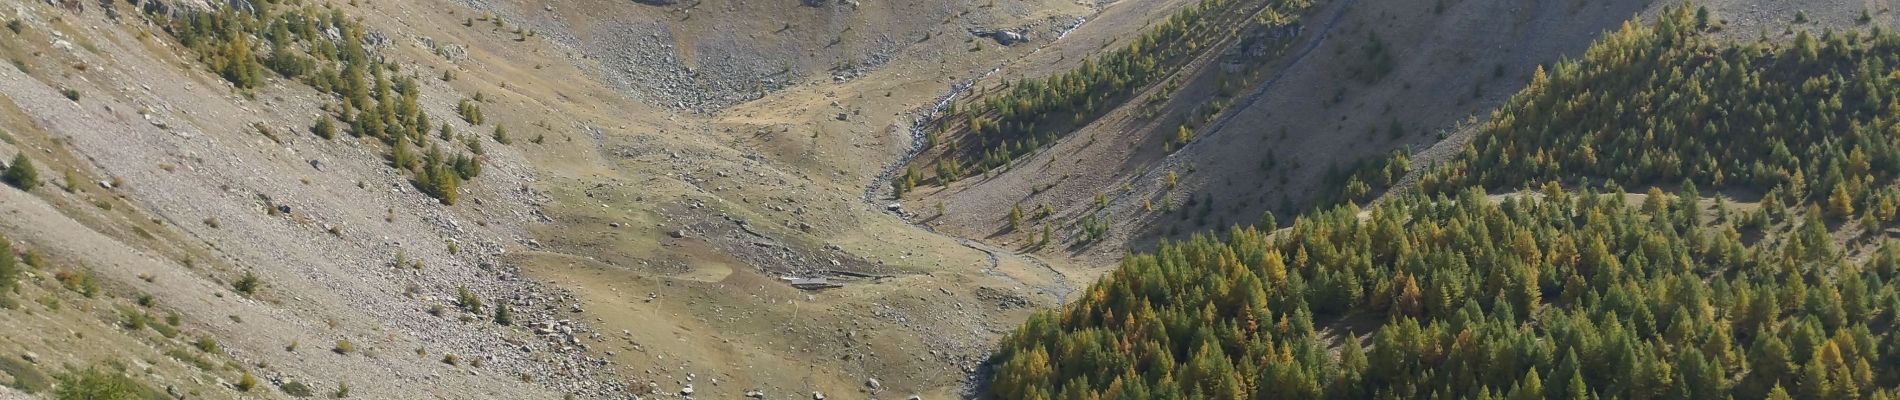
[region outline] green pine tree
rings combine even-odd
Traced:
[[[0,174],[0,180],[4,180],[8,184],[21,190],[30,191],[41,185],[39,174],[31,160],[26,156],[25,152],[20,152],[4,172]]]

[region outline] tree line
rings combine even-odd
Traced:
[[[1648,27],[1630,22],[1593,45],[1583,58],[1538,71],[1530,85],[1499,110],[1461,155],[1426,172],[1420,188],[1398,192],[1366,210],[1350,204],[1307,212],[1287,228],[1247,227],[1162,244],[1154,252],[1133,254],[1069,306],[1035,315],[1004,339],[992,362],[988,394],[1009,399],[1465,398],[1486,399],[1708,399],[1741,398],[1887,399],[1900,398],[1900,335],[1893,331],[1900,318],[1900,244],[1888,238],[1896,174],[1895,88],[1886,84],[1900,50],[1890,32],[1801,34],[1789,43],[1723,43],[1704,35],[1708,13],[1675,6]],[[1761,194],[1754,205],[1702,193],[1702,187]],[[1388,163],[1359,174],[1392,174]]]
[[[454,204],[460,184],[479,175],[482,161],[479,135],[455,135],[449,124],[436,125],[418,105],[420,85],[400,64],[371,52],[371,33],[356,19],[346,16],[341,9],[289,0],[250,2],[251,7],[220,6],[208,11],[193,12],[175,19],[156,13],[146,14],[184,45],[197,53],[201,62],[242,91],[262,86],[266,72],[307,85],[334,98],[337,103],[323,107],[335,115],[320,117],[310,132],[327,140],[336,137],[338,126],[332,120],[342,121],[346,132],[354,137],[379,139],[391,166],[408,173],[416,188],[446,204]],[[465,100],[457,109],[470,124],[481,124],[480,110]],[[436,132],[441,140],[431,141],[429,133]],[[465,147],[465,152],[454,151],[454,147]]]
[[[1179,10],[1143,33],[1125,46],[1084,62],[1072,70],[1046,78],[1028,78],[1004,83],[997,91],[965,103],[953,103],[945,116],[932,122],[926,137],[926,149],[942,144],[949,146],[936,161],[934,183],[944,184],[969,175],[980,174],[1005,165],[1017,158],[1049,144],[1129,100],[1136,92],[1157,82],[1221,36],[1234,34],[1238,25],[1247,22],[1251,11],[1266,8],[1272,19],[1257,22],[1280,25],[1296,23],[1295,13],[1310,4],[1303,0],[1202,0]],[[930,179],[913,169],[894,183],[899,194]],[[964,134],[947,141],[944,135],[958,132]]]

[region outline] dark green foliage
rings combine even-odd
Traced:
[[[1345,206],[1310,212],[1280,231],[1234,228],[1222,236],[1200,235],[1125,258],[1119,267],[1061,310],[1037,314],[1005,339],[995,355],[990,394],[1004,399],[1457,398],[1563,399],[1890,398],[1899,395],[1900,242],[1838,241],[1852,231],[1830,229],[1827,217],[1892,221],[1895,176],[1900,174],[1900,135],[1892,109],[1900,91],[1884,81],[1900,64],[1900,42],[1890,35],[1808,38],[1780,50],[1763,44],[1724,46],[1698,36],[1686,9],[1671,9],[1654,28],[1626,27],[1591,49],[1585,59],[1538,73],[1531,86],[1500,110],[1465,153],[1427,174],[1426,190],[1395,193],[1368,209]],[[1737,218],[1708,218],[1700,188],[1726,185],[1762,190],[1764,211]],[[1583,185],[1585,178],[1673,186],[1675,194],[1651,188],[1638,201],[1617,184]],[[1486,188],[1526,188],[1513,195],[1490,197]]]
[[[16,258],[12,249],[10,240],[0,235],[0,296],[4,296],[12,292],[17,286],[19,277],[21,276],[20,264]]]
[[[1105,237],[1112,226],[1109,217],[1093,214],[1084,217],[1079,223],[1080,230],[1079,235],[1083,243],[1092,243]]]
[[[472,177],[479,165],[441,165],[458,160],[439,156],[434,163],[426,163],[414,153],[421,148],[432,148],[427,135],[436,124],[418,105],[421,89],[413,77],[400,72],[400,66],[371,54],[367,49],[367,29],[337,8],[319,9],[317,4],[296,5],[287,3],[263,2],[254,4],[257,12],[237,11],[228,5],[174,19],[152,16],[186,47],[196,50],[201,61],[240,88],[252,88],[262,83],[260,70],[269,69],[290,80],[299,81],[336,97],[339,106],[331,110],[352,136],[381,139],[395,167],[409,171],[418,188],[447,204],[454,203],[452,187],[460,183],[432,173],[444,169],[463,171],[461,180]],[[320,137],[331,138],[337,128],[325,116],[311,129]],[[465,99],[461,113],[479,124],[481,111]],[[267,48],[269,55],[260,57],[254,54]],[[463,163],[480,163],[480,158],[471,158]]]
[[[252,295],[261,290],[263,285],[259,277],[250,271],[246,271],[242,276],[232,284],[234,290],[242,294],[248,295]]]
[[[453,205],[459,196],[458,190],[461,183],[465,178],[461,169],[453,161],[444,158],[439,148],[431,147],[430,151],[425,155],[420,165],[420,171],[415,178],[416,186],[425,193],[437,199],[444,205]],[[479,173],[479,166],[471,166],[467,173]]]
[[[0,174],[0,180],[4,180],[7,184],[21,190],[31,191],[42,184],[37,169],[23,151],[15,157],[5,171]]]
[[[193,343],[194,347],[203,352],[208,353],[216,353],[222,349],[216,340],[208,336],[201,336]]]
[[[481,125],[484,120],[479,104],[468,99],[464,99],[458,105],[458,110],[463,119],[471,125]]]
[[[279,387],[281,391],[290,396],[295,397],[310,397],[314,394],[309,386],[299,381],[287,381]]]
[[[463,310],[470,313],[482,314],[483,304],[481,300],[476,294],[465,287],[457,287],[457,298],[456,305]]]
[[[900,198],[918,185],[922,177],[914,166],[906,166],[904,173],[896,178],[892,179],[893,193],[894,197]]]
[[[12,377],[12,381],[7,385],[13,388],[30,394],[43,392],[53,388],[56,381],[55,377],[49,376],[35,365],[17,357],[0,357],[0,371]]]
[[[322,138],[327,139],[332,139],[335,137],[336,129],[332,120],[328,117],[320,117],[312,129],[313,133]]]
[[[1314,208],[1322,208],[1349,202],[1362,203],[1372,199],[1395,183],[1409,171],[1410,156],[1402,151],[1395,151],[1384,156],[1361,159],[1343,170],[1334,170],[1326,175],[1323,188],[1314,195]]]
[[[495,306],[495,311],[493,321],[499,325],[510,326],[514,323],[513,315],[506,303],[497,303]]]
[[[259,381],[250,371],[243,371],[238,381],[234,385],[235,389],[241,392],[250,392],[261,384]]]
[[[1310,3],[1296,0],[1241,1],[1237,0],[1203,0],[1182,9],[1146,31],[1127,46],[1082,63],[1074,69],[1045,79],[1025,79],[1007,83],[1000,91],[987,94],[980,103],[951,108],[926,135],[927,147],[935,147],[942,130],[961,127],[965,132],[946,152],[946,161],[971,166],[947,171],[940,166],[939,184],[967,174],[981,174],[1046,145],[1134,97],[1134,93],[1157,83],[1209,44],[1247,23],[1266,23],[1271,29],[1293,23],[1291,16]],[[1245,18],[1265,6],[1266,21],[1251,21]]]
[[[238,11],[229,7],[222,7],[218,11],[192,13],[186,17],[175,19],[166,29],[179,39],[181,44],[198,52],[200,61],[237,87],[245,89],[253,88],[261,84],[263,67],[255,55],[251,41],[264,19],[261,14]]]
[[[1529,87],[1500,109],[1458,160],[1434,168],[1420,180],[1429,191],[1454,191],[1471,184],[1502,188],[1549,180],[1613,180],[1626,185],[1673,184],[1688,180],[1710,188],[1745,187],[1761,193],[1779,187],[1784,201],[1800,198],[1825,198],[1839,192],[1844,202],[1863,207],[1878,189],[1873,183],[1892,181],[1900,167],[1900,82],[1890,72],[1900,67],[1900,37],[1891,34],[1823,33],[1817,38],[1802,31],[1787,45],[1758,42],[1730,45],[1699,33],[1685,8],[1663,16],[1654,29],[1628,25],[1591,48],[1583,60],[1557,63],[1547,74],[1539,69]]]
[[[103,370],[96,367],[89,368],[60,375],[58,379],[59,383],[53,398],[59,400],[124,400],[147,399],[165,399],[166,397],[141,383],[121,373]]]
[[[1819,221],[1812,218],[1783,243],[1747,247],[1729,226],[1703,227],[1678,218],[1675,206],[1634,207],[1619,195],[1569,194],[1552,188],[1540,202],[1523,198],[1491,202],[1479,191],[1461,191],[1456,198],[1403,195],[1371,209],[1363,221],[1351,206],[1310,214],[1276,236],[1249,228],[1232,230],[1224,241],[1205,235],[1130,257],[1069,308],[1036,316],[1004,341],[992,390],[1001,398],[1068,398],[1070,390],[1106,398],[1147,393],[1133,398],[1360,397],[1471,397],[1542,385],[1560,396],[1580,386],[1601,395],[1634,398],[1671,393],[1759,398],[1776,384],[1802,388],[1798,369],[1776,370],[1748,365],[1814,365],[1831,393],[1871,394],[1900,382],[1900,371],[1878,367],[1895,350],[1865,344],[1891,342],[1892,310],[1867,307],[1869,299],[1891,298],[1900,251],[1890,247],[1864,266],[1843,259]],[[1320,329],[1370,335],[1372,342],[1362,361],[1328,354],[1329,347],[1357,345],[1330,341]],[[1792,357],[1759,350],[1798,343]],[[1549,371],[1550,382],[1531,383],[1532,371]]]

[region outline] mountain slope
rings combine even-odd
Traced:
[[[1798,35],[1790,44],[1732,43],[1703,32],[1716,26],[1679,7],[1651,29],[1629,25],[1596,43],[1582,60],[1541,71],[1473,139],[1476,148],[1427,173],[1427,187],[1404,190],[1367,210],[1347,206],[1307,214],[1282,231],[1234,229],[1222,240],[1207,235],[1132,256],[1074,305],[1034,317],[1004,343],[990,391],[1002,398],[1183,398],[1452,397],[1569,398],[1893,396],[1900,345],[1892,329],[1900,293],[1892,284],[1894,252],[1882,199],[1893,188],[1892,167],[1845,154],[1882,154],[1891,133],[1878,128],[1846,129],[1832,124],[1892,125],[1886,86],[1851,83],[1887,78],[1896,39],[1891,33]],[[1790,184],[1754,170],[1801,171],[1806,166],[1821,174],[1850,176],[1824,197],[1771,188]],[[1622,173],[1657,170],[1655,151],[1741,161],[1681,169],[1682,175]],[[1676,193],[1626,191],[1616,183],[1578,188],[1558,184],[1598,176],[1634,186],[1687,177]],[[1584,142],[1610,149],[1598,162],[1558,165],[1543,155],[1589,147]],[[1721,193],[1705,199],[1695,183],[1722,185],[1721,176],[1737,177],[1726,184],[1770,195],[1758,202]],[[1787,104],[1801,89],[1836,94],[1856,101]],[[1815,158],[1775,157],[1786,152],[1747,145],[1755,139],[1804,150]],[[1538,189],[1494,196],[1460,182]],[[1777,124],[1815,127],[1745,135],[1737,132]],[[1748,110],[1781,110],[1764,120],[1747,118]],[[1723,117],[1695,118],[1709,110],[1728,110]]]
[[[700,10],[695,5],[402,2],[238,2],[216,5],[149,1],[72,4],[23,3],[0,12],[10,24],[0,42],[12,66],[0,72],[6,152],[38,165],[43,186],[9,190],[2,202],[19,216],[0,226],[26,265],[0,311],[0,385],[39,395],[86,386],[56,380],[92,367],[157,391],[212,398],[323,395],[345,388],[358,398],[588,398],[677,393],[691,386],[699,396],[869,391],[946,397],[959,392],[995,337],[1038,305],[1053,301],[1054,272],[1016,259],[1001,260],[901,221],[862,201],[860,191],[908,139],[883,132],[966,71],[1029,53],[1047,30],[1095,10],[1075,3],[909,2]],[[963,52],[974,28],[1024,31],[1033,44]],[[619,42],[598,33],[626,21],[679,43]],[[816,292],[793,288],[783,277],[827,278],[845,287]],[[751,54],[762,69],[731,68],[719,52]],[[787,54],[794,73],[753,85]],[[662,61],[628,65],[600,54],[624,52]],[[769,17],[799,12],[788,32]],[[883,97],[836,95],[888,86]],[[629,81],[637,73],[665,78]]]

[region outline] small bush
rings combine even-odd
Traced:
[[[238,292],[245,295],[252,295],[262,288],[262,281],[252,272],[246,271],[242,277],[233,283],[233,288]]]
[[[512,144],[512,140],[508,134],[505,126],[497,125],[493,135],[494,140],[498,143],[504,145],[508,145]]]
[[[194,347],[205,353],[215,353],[220,351],[220,346],[216,340],[208,336],[200,336],[194,344]]]
[[[178,329],[172,325],[160,323],[153,323],[148,326],[165,338],[176,338],[179,334]]]
[[[30,191],[42,184],[37,170],[25,153],[21,152],[13,160],[4,173],[0,173],[0,180],[4,180],[7,184],[23,190]]]
[[[472,125],[481,125],[484,119],[479,106],[476,102],[480,101],[479,97],[474,100],[465,99],[458,103],[458,112],[465,121]]]
[[[253,374],[245,370],[236,385],[235,388],[242,392],[249,392],[256,388],[259,384],[258,379]]]
[[[78,101],[80,98],[80,94],[77,90],[69,88],[61,88],[61,94],[65,97],[72,101]]]
[[[20,264],[15,257],[10,245],[10,241],[0,235],[0,295],[3,295],[11,291],[17,284],[20,273]]]
[[[483,308],[482,302],[476,294],[464,287],[458,287],[457,300],[456,305],[463,310],[470,313],[481,313]]]
[[[60,282],[62,286],[72,291],[80,293],[88,298],[96,296],[99,290],[99,285],[92,277],[90,273],[85,272],[61,271],[55,274],[55,279]]]
[[[339,339],[333,348],[333,352],[338,354],[347,355],[356,351],[355,347],[350,341]]]
[[[512,313],[506,303],[498,303],[495,307],[496,309],[494,317],[494,322],[500,325],[507,326],[511,326],[513,323]]]
[[[119,373],[111,372],[93,367],[66,374],[60,376],[57,390],[53,398],[61,400],[158,398],[156,393],[139,382]]]
[[[288,381],[280,386],[280,390],[286,394],[295,397],[311,397],[313,393],[310,387],[301,382],[292,380],[294,381]]]
[[[328,117],[320,117],[312,129],[313,133],[322,138],[327,139],[333,139],[336,133],[336,129],[332,120]]]
[[[128,330],[135,331],[141,331],[145,329],[149,322],[149,317],[144,312],[134,309],[128,308],[124,308],[120,310],[121,312],[121,327]]]

